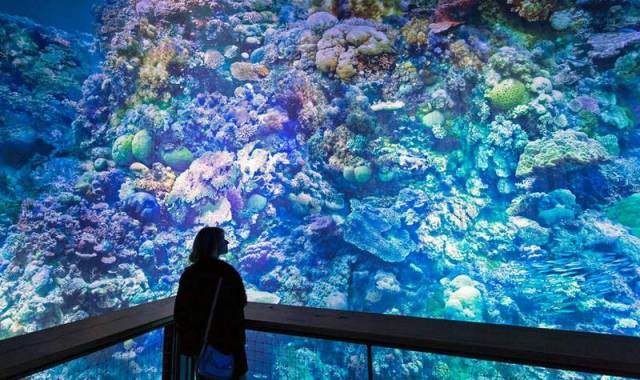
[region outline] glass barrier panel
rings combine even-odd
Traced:
[[[128,380],[158,380],[162,378],[163,334],[163,329],[158,329],[148,333],[59,365],[28,377],[29,380],[64,380],[68,379],[81,380]]]
[[[336,379],[367,379],[367,365],[366,346],[362,345],[318,339],[296,337],[284,335],[251,331],[247,331],[247,352],[249,369],[247,379],[264,380]]]
[[[224,257],[241,275],[251,300],[326,308],[640,336],[640,40],[638,0],[110,0],[0,0],[0,339],[94,316],[175,294],[197,232],[206,225],[223,227],[230,249]]]
[[[363,380],[368,379],[367,349],[365,345],[252,331],[247,331],[247,344],[246,349],[249,369],[246,379],[263,380],[279,380],[344,379]],[[621,380],[625,378],[474,359],[380,347],[372,347],[373,379],[405,379],[409,380],[428,379],[440,380],[489,379],[582,380]],[[162,378],[162,343],[163,333],[160,329],[126,341],[28,377],[32,380],[71,379],[89,380],[94,379],[138,379],[147,380]],[[186,380],[189,370],[185,368],[179,378]],[[190,366],[188,360],[181,360],[183,365]]]
[[[439,380],[464,380],[468,379],[481,380],[492,380],[496,379],[513,380],[527,379],[546,380],[621,380],[625,378],[530,366],[482,360],[411,351],[377,347],[372,347],[372,353],[373,359],[374,379],[399,379],[416,380],[420,379]]]

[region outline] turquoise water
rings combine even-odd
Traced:
[[[97,27],[93,10],[95,7],[103,4],[104,0],[3,0],[0,4],[0,12],[7,14],[26,17],[40,24],[54,27],[69,31],[81,32],[94,34]]]
[[[640,336],[640,23],[639,1],[452,1],[258,1],[142,0],[99,3],[27,1],[0,4],[0,93],[0,339],[173,295],[196,231],[206,224],[224,227],[232,252],[225,258],[242,273],[250,299],[277,303]],[[457,359],[446,362],[409,353],[385,355],[376,370],[384,378],[464,378],[470,367]],[[530,376],[561,379],[569,374],[484,363],[488,378]],[[321,378],[334,369],[336,351],[311,354],[301,346],[295,353],[320,362],[308,376]],[[274,362],[274,374],[287,365]]]

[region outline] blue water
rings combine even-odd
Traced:
[[[17,15],[29,18],[41,24],[56,27],[68,31],[76,31],[90,33],[95,33],[96,26],[94,14],[93,10],[95,6],[103,4],[104,0],[3,0],[0,4],[0,12],[13,15]]]

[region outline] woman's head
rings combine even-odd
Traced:
[[[224,237],[224,229],[217,227],[203,227],[197,234],[193,242],[192,251],[189,257],[189,260],[194,263],[207,258],[216,258],[220,255],[224,254],[228,252],[228,242]]]

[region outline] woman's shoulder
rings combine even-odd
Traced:
[[[181,276],[181,281],[188,281],[191,279],[199,278],[203,276],[221,275],[226,279],[233,282],[242,281],[240,274],[233,266],[226,262],[221,260],[213,260],[209,261],[204,261],[195,263],[185,268]]]
[[[237,270],[230,264],[222,260],[218,260],[217,266],[220,274],[221,274],[225,281],[227,281],[229,285],[234,286],[243,286],[243,282],[241,276]]]
[[[229,276],[240,279],[240,275],[236,269],[230,264],[224,261],[218,259],[218,263],[219,267],[224,275]]]
[[[181,282],[182,281],[191,277],[192,277],[196,269],[194,264],[191,264],[184,269],[180,277]]]

